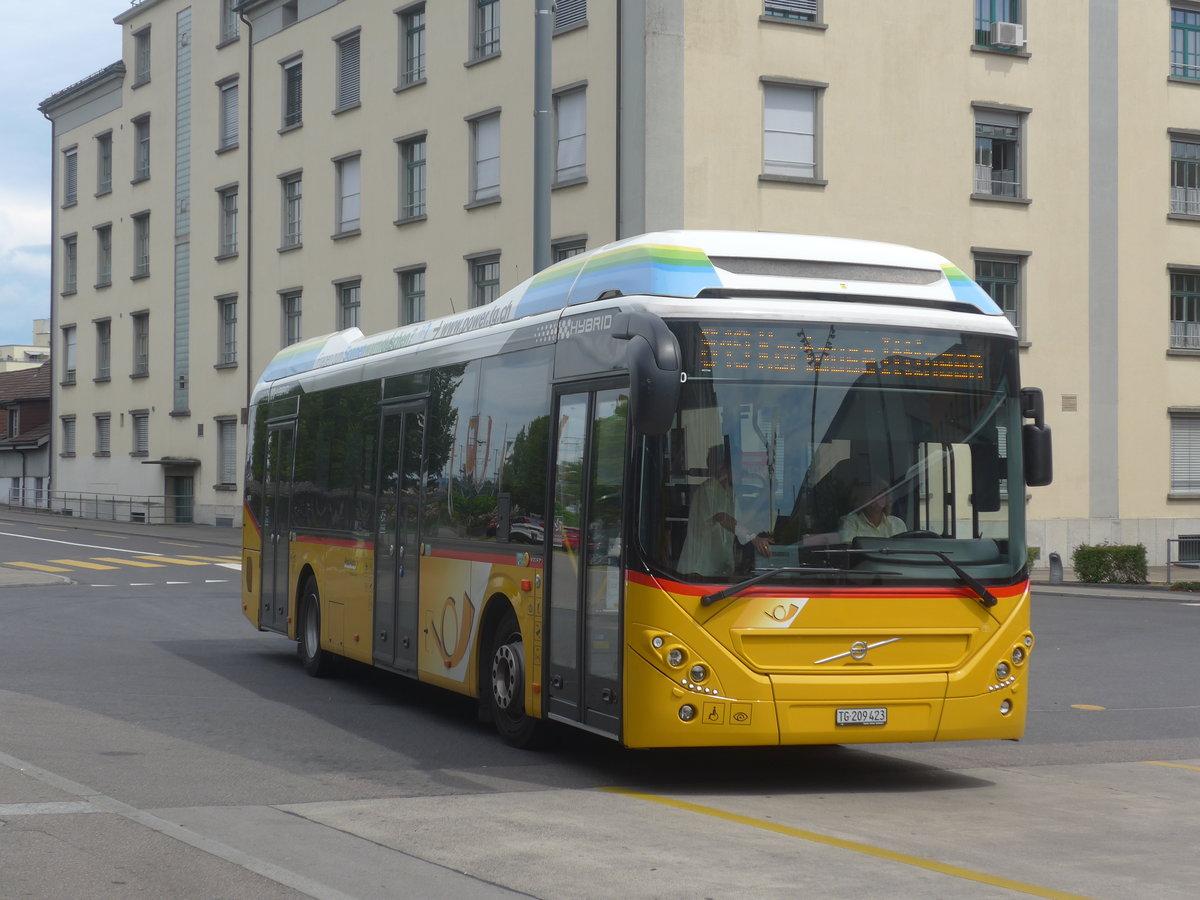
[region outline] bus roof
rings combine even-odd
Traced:
[[[595,300],[600,297],[634,295],[695,297],[703,293],[755,295],[818,293],[827,296],[897,298],[910,305],[946,306],[992,316],[1004,315],[992,299],[960,269],[936,253],[893,244],[842,238],[759,232],[677,230],[650,233],[612,243],[556,263],[518,285],[487,306],[366,336],[357,327],[294,344],[281,350],[266,367],[259,384],[340,362],[357,359]]]

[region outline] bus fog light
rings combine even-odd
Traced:
[[[1000,705],[1000,714],[1006,716],[1012,712],[1013,705],[1011,700],[1005,699]]]
[[[677,667],[683,664],[685,656],[683,650],[677,647],[671,649],[667,655],[667,662],[673,667]]]
[[[997,679],[1001,681],[1005,680],[1009,676],[1011,669],[1007,662],[1002,661],[997,664],[995,672]]]
[[[1023,641],[1025,647],[1027,650],[1032,648],[1034,641],[1034,637],[1030,634],[1026,634]]]
[[[653,647],[656,649],[661,649],[664,644],[664,639],[661,635],[657,635],[653,637],[651,642]]]
[[[685,722],[691,722],[695,717],[697,712],[696,707],[690,704],[686,704],[679,708],[678,714],[680,719]]]
[[[1026,654],[1024,648],[1020,646],[1013,647],[1013,650],[1011,656],[1013,664],[1019,666],[1024,662]]]
[[[703,664],[697,664],[692,666],[690,673],[690,677],[693,682],[703,682],[708,676],[708,670]]]

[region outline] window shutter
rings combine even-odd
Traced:
[[[235,83],[222,88],[221,97],[222,102],[221,119],[221,146],[228,146],[238,142],[238,85]]]
[[[555,29],[565,28],[586,20],[587,10],[586,0],[558,0],[554,7],[555,17]]]
[[[1170,440],[1171,490],[1177,492],[1200,492],[1200,416],[1190,416],[1178,415],[1172,417]]]
[[[799,19],[809,21],[815,21],[817,9],[817,0],[766,0],[764,11],[766,15],[784,18]]]
[[[220,477],[223,484],[236,484],[236,430],[234,422],[220,422],[219,427],[219,441]]]
[[[360,96],[360,38],[356,35],[342,39],[339,43],[338,66],[338,89],[337,104],[338,108],[358,103]]]
[[[286,83],[285,115],[284,126],[299,124],[302,120],[302,64],[298,62],[286,67]]]
[[[64,202],[68,204],[75,203],[77,199],[78,173],[78,160],[77,153],[73,151],[66,154],[65,161],[65,193]]]
[[[556,177],[560,180],[581,177],[586,173],[586,110],[585,93],[580,90],[560,95],[557,104],[557,146]]]

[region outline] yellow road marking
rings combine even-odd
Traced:
[[[206,562],[216,563],[241,562],[241,557],[237,555],[220,557],[213,557],[193,555],[182,555],[182,558],[192,560],[200,560]]]
[[[56,559],[49,562],[94,570],[111,570],[117,568],[114,566],[79,560],[67,559]]]
[[[1106,707],[1088,704],[1074,704],[1070,707],[1074,709],[1090,711],[1105,711]]]
[[[93,560],[101,562],[109,562],[117,564],[119,566],[127,566],[151,568],[152,567],[164,567],[157,563],[141,562],[133,559],[123,558],[94,557]]]
[[[916,856],[792,827],[671,798],[614,787],[603,787],[599,790],[659,804],[824,845],[852,851],[928,870],[933,872],[1054,900],[1090,900],[1082,895],[1056,890],[972,870]]]
[[[205,565],[205,563],[192,560],[168,557],[164,556],[142,556],[138,559],[147,560],[151,560],[160,563],[174,564],[188,566],[198,566]]]
[[[1159,766],[1186,769],[1184,770],[1200,771],[1200,766],[1190,765],[1186,764],[1161,761],[1146,761],[1147,764]]]
[[[13,567],[17,567],[52,573],[70,572],[71,570],[66,568],[35,563],[21,562],[8,562],[3,565]]]

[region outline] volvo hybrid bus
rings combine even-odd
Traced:
[[[352,329],[288,346],[267,366],[251,397],[244,513],[243,612],[255,627],[294,639],[305,670],[321,677],[340,656],[474,697],[508,743],[530,745],[550,721],[585,729],[638,748],[1019,738],[1024,730],[1032,649],[1024,489],[1051,479],[1050,442],[1040,392],[1019,383],[1017,335],[1000,308],[964,273],[937,254],[888,244],[783,234],[677,231],[626,239],[557,263],[482,308],[369,336]]]

